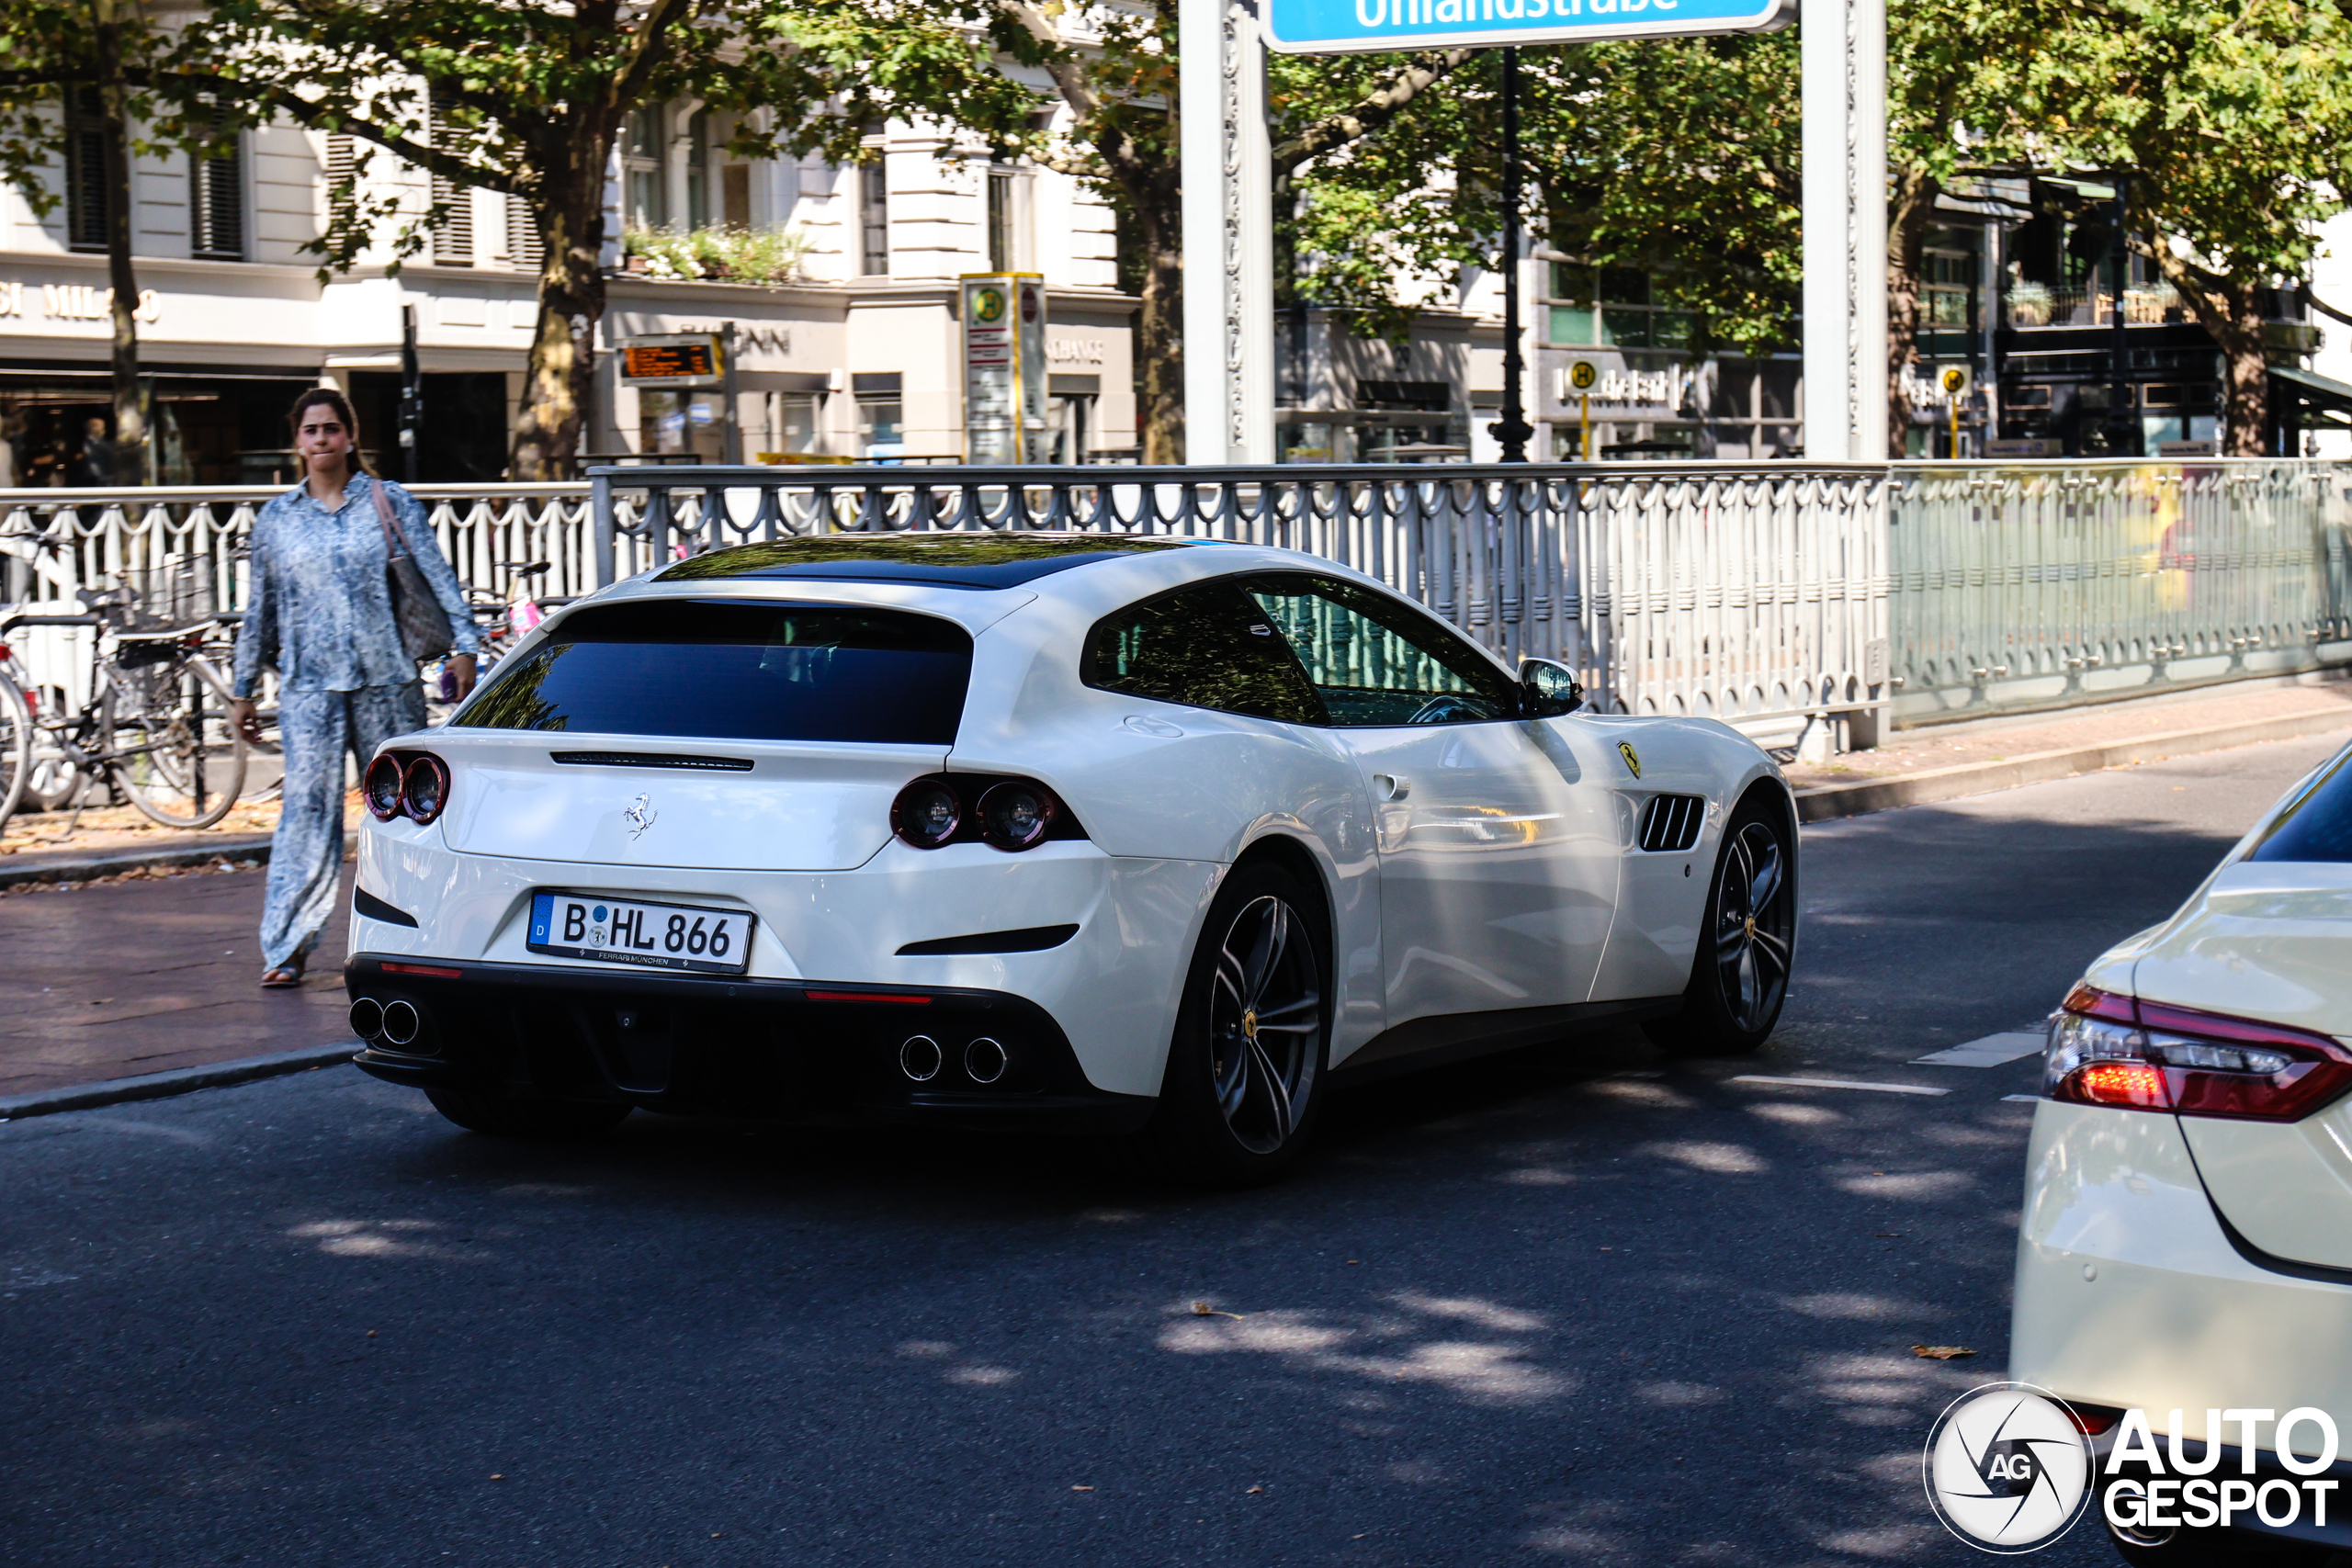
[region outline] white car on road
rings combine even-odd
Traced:
[[[1175,1163],[1209,1180],[1261,1180],[1293,1158],[1329,1084],[1639,1019],[1686,1047],[1750,1049],[1770,1033],[1784,997],[1796,932],[1792,797],[1766,753],[1716,721],[1589,714],[1565,667],[1532,660],[1516,671],[1380,583],[1319,559],[1277,549],[1141,536],[915,534],[790,539],[716,551],[654,570],[550,616],[443,728],[394,740],[369,769],[346,979],[367,1071],[423,1089],[452,1121],[489,1132],[589,1131],[640,1108],[693,1114],[910,1121],[1112,1133],[1144,1131]]]
[[[2121,1472],[2129,1483],[2106,1520],[2123,1556],[2140,1564],[2235,1562],[2250,1548],[2278,1567],[2352,1546],[2352,1467],[2335,1451],[2339,1436],[2352,1438],[2352,751],[2347,750],[2291,788],[2169,920],[2115,947],[2095,962],[2052,1021],[2045,1063],[2045,1100],[2036,1109],[2016,1277],[2010,1376],[2061,1394],[2109,1450],[2141,1412],[2162,1450],[2160,1479],[2137,1459]]]

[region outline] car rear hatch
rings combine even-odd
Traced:
[[[2338,1040],[2352,1032],[2352,864],[2248,860],[2224,866],[2195,902],[2157,938],[2135,966],[2133,987],[2143,1003],[2162,1004]],[[2216,1209],[2248,1245],[2275,1258],[2330,1268],[2352,1269],[2352,1096],[2284,1121],[2222,1114],[2181,1114],[2179,1122]],[[2188,1017],[2179,1032],[2193,1039],[2204,1032]]]
[[[547,637],[507,660],[431,745],[452,773],[444,840],[459,852],[568,862],[710,869],[837,870],[863,864],[890,838],[889,803],[907,780],[943,766],[962,711],[972,639],[962,626],[938,615],[881,606],[741,599],[662,597],[586,605],[552,625]]]

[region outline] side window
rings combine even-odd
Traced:
[[[1082,660],[1081,678],[1088,686],[1168,702],[1295,723],[1325,724],[1322,707],[1275,627],[1250,599],[1228,580],[1198,584],[1127,606],[1099,622],[1090,632]]]
[[[1516,717],[1519,699],[1511,682],[1477,651],[1432,618],[1386,597],[1336,580],[1283,574],[1249,579],[1249,595],[1283,629],[1333,725],[1354,728],[1474,722]]]

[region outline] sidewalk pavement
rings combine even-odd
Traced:
[[[350,875],[300,989],[263,991],[257,934],[266,870],[255,868],[60,886],[25,886],[0,899],[0,1098],[206,1065],[326,1043],[348,1037],[340,969],[345,950]]]
[[[2229,689],[2133,700],[2058,713],[1896,731],[1877,750],[1843,755],[1826,766],[1789,767],[1785,774],[1799,791],[1896,778],[1954,767],[2008,761],[2030,755],[2116,746],[2149,738],[2269,721],[2341,715],[2344,727],[2352,730],[2352,679]],[[2211,749],[2185,745],[2183,750]]]

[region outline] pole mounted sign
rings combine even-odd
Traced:
[[[1280,52],[1327,53],[1539,44],[1581,40],[1772,30],[1796,20],[1796,0],[1268,0],[1265,46]]]
[[[1041,274],[964,274],[959,280],[965,367],[966,462],[994,466],[1044,461],[1046,357],[1045,344],[1045,293]]]
[[[620,344],[622,384],[634,387],[672,389],[717,388],[722,384],[726,360],[719,333],[674,333],[625,337]]]

